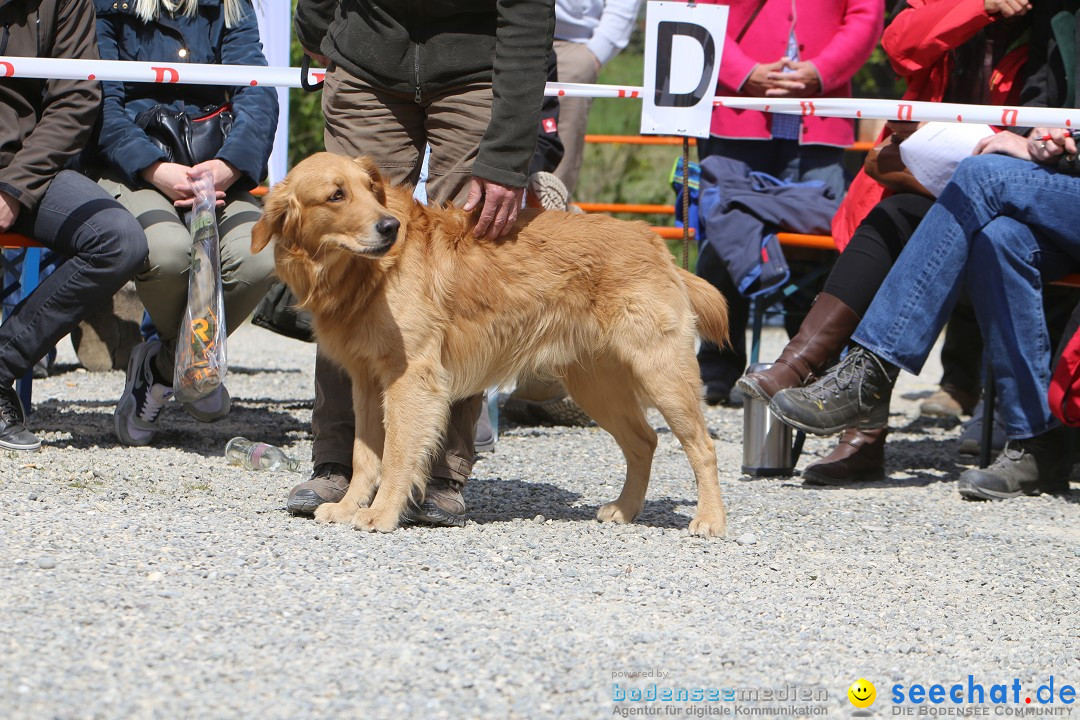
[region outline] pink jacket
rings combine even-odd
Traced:
[[[822,97],[851,97],[850,80],[868,59],[883,30],[884,0],[767,0],[740,43],[736,44],[735,39],[759,4],[759,0],[699,0],[703,3],[729,5],[728,35],[723,49],[717,87],[718,95],[740,95],[739,89],[757,64],[777,61],[787,53],[789,29],[794,22],[800,60],[813,62],[822,80]],[[714,108],[711,129],[712,135],[725,138],[746,139],[771,139],[771,113]],[[854,122],[849,119],[812,116],[803,118],[801,143],[846,146],[854,141]]]

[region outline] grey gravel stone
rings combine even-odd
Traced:
[[[10,510],[0,514],[0,623],[16,632],[0,633],[0,693],[3,720],[149,718],[584,718],[613,717],[612,683],[648,684],[612,674],[661,670],[668,685],[779,688],[790,682],[828,690],[830,717],[849,717],[846,688],[861,676],[877,684],[876,716],[885,717],[891,683],[942,682],[971,674],[985,684],[1016,676],[1027,688],[1080,675],[1072,640],[1080,635],[1080,578],[1080,506],[1074,497],[1023,498],[1001,503],[963,503],[954,490],[963,459],[953,453],[960,427],[918,420],[918,406],[942,377],[936,350],[921,377],[902,376],[893,399],[886,482],[854,488],[804,488],[797,477],[741,481],[741,411],[707,407],[729,519],[727,542],[687,535],[697,497],[686,458],[660,414],[649,410],[649,423],[661,430],[644,510],[635,525],[597,523],[597,508],[618,496],[626,466],[615,442],[599,428],[503,428],[494,453],[482,454],[464,491],[470,521],[463,529],[406,528],[383,536],[291,516],[284,509],[287,492],[310,472],[314,347],[244,325],[229,340],[231,415],[211,425],[198,424],[172,402],[163,411],[161,440],[146,448],[122,448],[113,437],[111,410],[125,383],[122,372],[72,374],[70,344],[62,343],[58,374],[34,383],[35,411],[27,421],[44,443],[34,455],[0,452],[0,479]],[[236,434],[270,442],[305,462],[301,472],[250,472],[224,463],[223,446]],[[829,453],[836,439],[810,437],[800,468]],[[761,354],[771,360],[782,345],[782,332],[768,329]],[[47,572],[37,572],[46,557],[56,564]]]
[[[38,568],[43,569],[53,569],[57,566],[56,560],[51,557],[45,556],[38,559],[36,564]]]
[[[735,541],[740,545],[752,545],[757,543],[757,538],[754,534],[750,533],[745,534],[741,535]]]

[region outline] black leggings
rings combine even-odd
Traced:
[[[893,195],[880,201],[859,225],[847,246],[837,259],[824,286],[824,291],[836,297],[862,317],[865,313],[903,248],[933,204],[934,199],[915,194],[906,193]]]

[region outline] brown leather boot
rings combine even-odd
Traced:
[[[804,385],[828,367],[846,345],[861,319],[857,313],[833,295],[820,293],[803,321],[797,334],[785,347],[781,355],[770,368],[761,372],[749,373],[738,380],[737,387],[747,394],[767,402],[780,390]]]
[[[839,443],[828,456],[804,469],[802,473],[804,483],[812,485],[843,485],[851,483],[880,481],[885,478],[884,467],[884,451],[888,427],[883,427],[878,429],[862,430],[851,428],[844,430]]]

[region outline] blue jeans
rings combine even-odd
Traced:
[[[972,301],[997,381],[1000,407],[1009,439],[1022,439],[1042,434],[1056,425],[1047,405],[1051,351],[1042,302],[1043,284],[1075,270],[1080,262],[1080,177],[1062,174],[1034,163],[1000,155],[981,155],[964,160],[905,248],[853,336],[854,341],[908,372],[919,373],[964,284]]]

